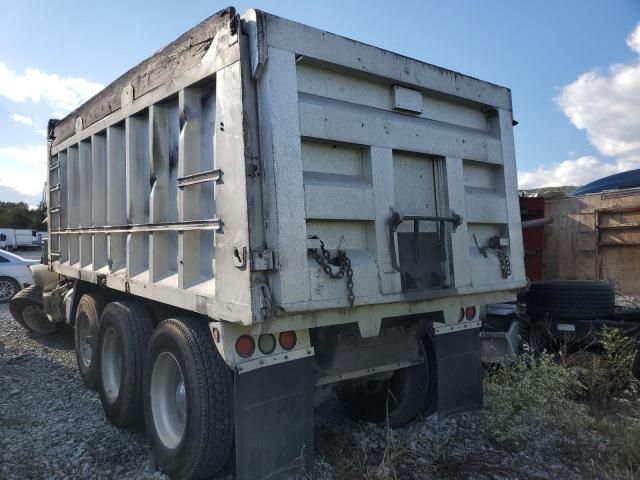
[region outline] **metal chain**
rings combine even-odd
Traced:
[[[508,278],[511,274],[511,266],[509,257],[504,248],[500,244],[500,239],[497,235],[489,239],[488,246],[495,251],[500,263],[501,272],[504,279]]]
[[[344,250],[339,249],[336,251],[337,255],[336,257],[332,259],[330,252],[326,249],[322,240],[316,237],[310,237],[319,240],[320,244],[320,252],[315,248],[310,250],[312,255],[316,261],[322,268],[325,273],[332,279],[341,279],[347,276],[347,288],[349,303],[352,307],[355,299],[354,291],[353,272],[350,260]],[[331,266],[339,266],[339,271],[335,274]]]
[[[500,263],[501,270],[503,278],[508,278],[511,274],[511,266],[509,257],[507,253],[502,249],[496,249],[496,253],[499,259]]]
[[[488,249],[494,251],[499,259],[502,277],[506,279],[511,275],[511,266],[509,257],[504,248],[500,244],[500,238],[496,236],[489,239],[487,246],[483,247],[480,246],[474,233],[473,238],[476,246],[484,257],[488,257],[487,253]]]

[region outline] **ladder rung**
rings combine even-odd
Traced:
[[[202,183],[211,181],[216,182],[220,181],[222,177],[222,172],[219,168],[214,170],[206,171],[184,176],[177,179],[178,187],[182,188],[186,186]]]

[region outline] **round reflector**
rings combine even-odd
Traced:
[[[470,307],[466,307],[465,314],[467,320],[472,320],[476,315],[476,308],[473,306],[468,306]]]
[[[297,340],[296,333],[293,331],[288,331],[280,333],[279,338],[279,342],[281,346],[284,350],[290,350],[294,348],[296,344]]]
[[[264,334],[259,337],[258,342],[258,347],[261,352],[266,355],[272,354],[276,347],[276,340],[273,334]]]
[[[255,343],[252,337],[248,335],[242,335],[237,339],[235,347],[236,347],[236,351],[238,355],[244,358],[250,357],[254,353],[255,347]]]

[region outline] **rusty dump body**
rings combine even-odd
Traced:
[[[394,416],[398,425],[414,419],[435,397],[443,415],[482,407],[482,380],[478,338],[480,305],[513,300],[525,281],[514,147],[511,95],[509,89],[253,9],[239,15],[230,7],[215,14],[126,73],[64,119],[49,123],[49,266],[73,282],[74,288],[63,292],[72,321],[79,293],[99,291],[149,307],[158,328],[171,316],[208,323],[216,353],[233,372],[232,390],[237,478],[274,478],[285,475],[312,451],[314,392],[329,392],[344,383],[358,393],[360,381],[387,382],[398,374],[424,397],[410,403],[418,410]],[[165,371],[178,378],[166,355]]]

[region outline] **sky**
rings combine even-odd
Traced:
[[[520,123],[515,129],[516,153],[520,188],[560,185],[581,185],[602,176],[640,167],[640,0],[542,0],[531,2],[504,0],[343,1],[326,0],[322,2],[259,0],[234,3],[239,13],[253,7],[501,85],[512,89],[514,116]],[[0,32],[0,201],[24,201],[37,206],[46,176],[46,125],[48,118],[61,118],[118,76],[214,12],[229,5],[212,0],[138,2],[113,0],[107,2],[4,0]]]

